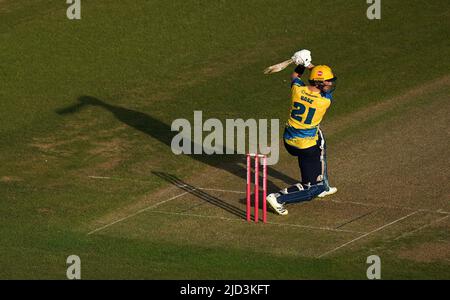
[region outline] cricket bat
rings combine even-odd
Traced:
[[[288,66],[294,62],[293,59],[290,59],[275,65],[269,67],[264,70],[264,74],[267,74],[265,75],[276,73],[281,71],[288,67]]]

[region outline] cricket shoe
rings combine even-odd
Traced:
[[[329,195],[335,194],[337,192],[337,188],[335,187],[330,187],[328,191],[325,191],[318,195],[318,197],[323,198]]]
[[[274,193],[271,194],[266,197],[266,199],[267,201],[275,212],[280,215],[288,215],[288,211],[284,206],[284,204],[280,204],[277,200],[276,194]]]

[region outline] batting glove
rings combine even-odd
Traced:
[[[296,52],[292,58],[295,64],[299,65],[303,65],[304,67],[308,67],[312,62],[311,51],[304,49],[303,50]]]

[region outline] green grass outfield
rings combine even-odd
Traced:
[[[128,223],[99,234],[87,235],[97,222],[126,208],[130,209],[144,198],[170,186],[163,178],[151,175],[153,171],[166,171],[185,181],[209,171],[224,157],[194,159],[188,156],[174,156],[170,150],[170,124],[177,118],[193,119],[193,110],[203,110],[204,118],[285,119],[289,102],[288,71],[268,77],[261,74],[264,68],[288,58],[296,50],[307,48],[313,52],[313,64],[330,64],[339,76],[336,103],[327,115],[327,121],[333,122],[373,105],[406,93],[426,82],[440,79],[449,74],[450,60],[445,57],[450,51],[448,21],[450,14],[447,1],[383,1],[381,21],[369,21],[366,17],[367,1],[329,0],[301,2],[268,0],[108,1],[82,0],[82,19],[74,22],[66,19],[66,1],[34,0],[0,0],[0,158],[0,278],[65,278],[67,255],[76,254],[82,258],[82,278],[217,279],[221,278],[310,279],[365,279],[367,253],[374,248],[387,255],[383,262],[383,278],[450,278],[448,259],[428,262],[399,258],[389,252],[425,241],[430,237],[448,241],[448,232],[441,228],[403,239],[401,243],[374,240],[363,247],[322,259],[299,255],[275,254],[267,245],[267,251],[233,245],[211,239],[196,243],[185,243],[181,235],[165,236],[163,231],[148,235],[159,224],[176,225],[178,221],[169,217],[161,222],[149,215],[142,215]],[[385,121],[395,125],[395,114],[386,113],[373,120],[354,120],[363,127],[354,137],[348,130],[330,137],[330,147],[365,134]],[[418,103],[411,105],[411,111],[428,100],[448,111],[448,103],[432,97],[448,97],[448,80],[443,88],[417,96]],[[232,233],[267,235],[278,248],[275,232],[257,227],[244,227],[238,224]],[[87,176],[103,176],[125,179],[113,181],[94,181]],[[80,100],[94,98],[102,102],[96,105],[80,105]],[[218,225],[218,239],[227,234],[227,227]]]

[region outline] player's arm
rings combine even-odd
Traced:
[[[294,80],[296,78],[301,78],[304,73],[306,69],[310,70],[314,68],[314,66],[312,63],[306,68],[302,65],[298,65],[295,69],[291,75],[291,79]]]
[[[305,84],[301,79],[301,78],[305,71],[307,69],[311,70],[314,66],[311,62],[308,67],[304,67],[303,65],[298,65],[295,69],[291,75],[291,79],[292,85],[305,86]]]

